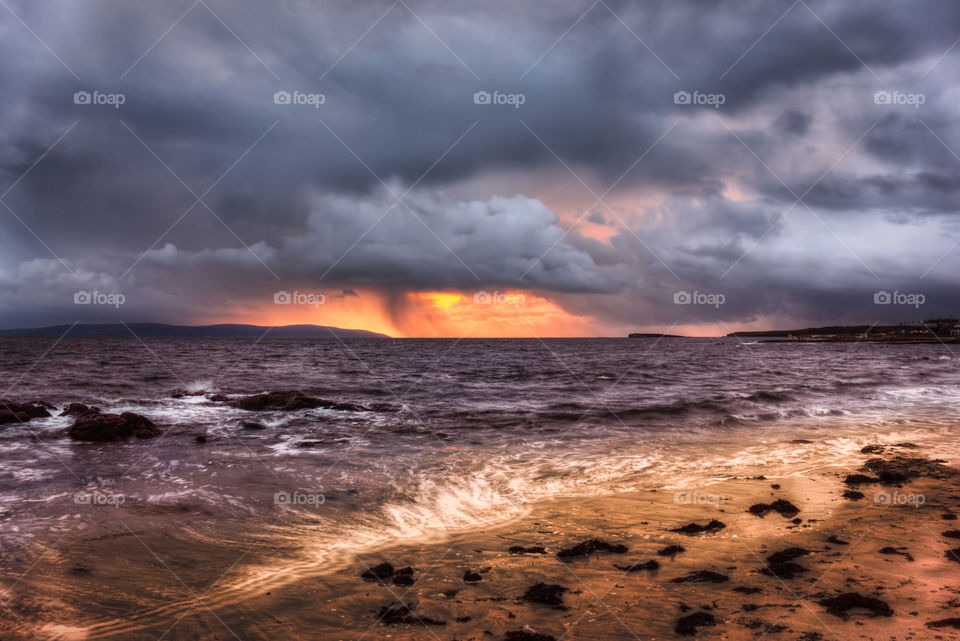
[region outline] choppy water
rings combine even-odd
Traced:
[[[274,541],[306,549],[295,572],[335,566],[335,555],[412,540],[441,539],[453,531],[521,516],[533,502],[559,495],[606,494],[653,487],[698,487],[732,476],[792,474],[814,466],[845,462],[866,442],[912,441],[945,453],[956,451],[960,393],[959,362],[948,346],[849,344],[743,344],[734,339],[688,340],[263,340],[88,340],[55,344],[48,339],[4,339],[0,341],[0,370],[7,400],[94,403],[106,411],[133,411],[151,417],[164,431],[163,437],[120,444],[78,444],[61,435],[72,419],[54,417],[0,427],[0,544],[109,528],[103,513],[75,500],[78,492],[97,492],[102,497],[122,497],[125,508],[168,510],[165,522],[183,538],[215,539],[218,524],[267,530]],[[290,389],[325,398],[363,403],[370,411],[246,412],[202,396],[171,397],[176,388],[232,395]],[[276,505],[276,494],[323,495],[319,504]],[[262,421],[266,430],[242,430],[244,420]]]

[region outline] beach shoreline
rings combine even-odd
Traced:
[[[498,640],[519,632],[558,639],[782,638],[787,639],[909,638],[934,632],[926,624],[953,617],[960,589],[942,532],[957,528],[945,515],[954,515],[960,493],[956,475],[937,465],[937,479],[926,474],[894,483],[844,484],[847,475],[864,473],[867,460],[922,460],[923,450],[887,447],[881,454],[864,454],[848,466],[830,466],[783,478],[739,478],[697,488],[643,491],[604,497],[559,497],[530,506],[525,516],[508,523],[456,534],[444,541],[391,546],[355,556],[339,569],[282,576],[272,583],[255,574],[267,562],[252,537],[225,532],[221,546],[212,541],[187,548],[132,525],[130,535],[63,545],[41,570],[13,589],[8,611],[0,620],[10,638],[29,638],[25,624],[48,639],[194,639],[356,639],[360,638]],[[849,594],[882,601],[895,613],[890,617],[860,609],[834,615],[820,601]],[[563,550],[594,539],[610,545],[581,556],[558,557]],[[793,549],[784,576],[770,573],[770,555]],[[231,598],[221,598],[222,587],[239,584],[248,586]],[[710,527],[702,534],[671,532],[690,524]],[[935,632],[947,639],[958,632],[948,624]],[[682,546],[681,553],[657,554],[671,546]],[[776,506],[760,517],[756,504]],[[297,559],[296,542],[290,542],[289,560]],[[136,568],[117,564],[139,556]],[[857,501],[843,496],[850,491],[865,495]],[[913,496],[914,505],[899,502]]]

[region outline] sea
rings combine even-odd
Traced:
[[[559,497],[604,496],[645,490],[694,491],[731,478],[791,476],[824,466],[845,464],[867,444],[913,443],[932,456],[957,452],[960,414],[960,359],[954,346],[743,341],[738,339],[326,339],[90,339],[0,338],[0,377],[5,401],[45,401],[61,409],[73,401],[97,406],[106,412],[136,412],[157,423],[161,436],[106,444],[74,442],[65,433],[73,418],[55,416],[0,426],[0,563],[35,543],[54,549],[61,537],[102,536],[125,527],[140,514],[163,514],[150,523],[187,542],[214,543],[233,532],[251,532],[280,547],[296,542],[299,550],[293,576],[335,571],[364,551],[421,541],[440,542],[458,533],[521,519],[536,504]],[[296,390],[310,396],[363,406],[355,411],[327,409],[251,412],[231,406],[231,398],[277,390]],[[120,526],[111,515],[130,515]]]

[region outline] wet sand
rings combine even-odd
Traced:
[[[124,512],[122,518],[131,529],[108,536],[69,535],[39,558],[29,549],[5,558],[4,597],[0,623],[4,639],[426,639],[430,640],[665,639],[903,639],[960,638],[960,591],[960,559],[948,555],[960,542],[942,533],[960,528],[954,516],[960,509],[960,484],[952,468],[921,463],[913,478],[845,485],[850,473],[877,477],[878,471],[860,467],[870,458],[923,457],[923,450],[887,447],[884,452],[864,454],[845,468],[820,468],[787,478],[733,479],[703,487],[640,492],[604,498],[564,498],[536,504],[522,520],[494,528],[460,533],[445,541],[393,547],[347,559],[340,567],[303,569],[266,578],[250,573],[259,566],[296,566],[303,552],[294,539],[281,549],[273,538],[267,551],[257,532],[220,531],[218,539],[185,531],[179,541],[159,528],[167,514]],[[593,539],[609,544],[587,555],[558,557],[560,552]],[[698,535],[669,531],[694,523],[706,527],[714,520],[724,523]],[[749,510],[758,503],[781,508],[761,516]],[[510,553],[512,545],[545,550]],[[18,584],[17,569],[35,566]],[[682,546],[683,552],[657,554],[670,546]],[[856,490],[865,496],[857,501],[843,495]]]

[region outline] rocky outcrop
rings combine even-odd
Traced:
[[[780,515],[788,518],[797,514],[801,510],[786,500],[782,499],[778,499],[769,504],[760,503],[752,505],[748,510],[751,514],[762,517],[772,511],[779,513]]]
[[[821,599],[818,603],[827,609],[830,614],[840,618],[847,619],[851,610],[865,611],[874,617],[880,616],[889,617],[895,613],[890,606],[880,599],[866,596],[857,593],[849,592],[829,598]]]
[[[563,550],[557,553],[557,557],[564,559],[570,559],[578,557],[589,556],[598,553],[610,553],[623,554],[629,551],[627,546],[622,544],[612,544],[602,540],[596,539],[590,539]]]
[[[73,425],[68,428],[68,435],[75,440],[94,442],[115,442],[125,440],[133,436],[140,438],[149,438],[159,435],[160,431],[155,424],[144,416],[129,412],[118,414],[102,413],[98,408],[89,408],[87,411],[78,415]]]
[[[5,401],[0,401],[0,424],[26,422],[34,418],[48,417],[51,416],[47,408],[48,404],[41,402],[19,404]]]
[[[232,406],[249,411],[290,411],[319,408],[347,411],[361,411],[367,409],[361,405],[347,402],[341,402],[307,396],[298,391],[277,391],[242,397],[232,401]]]
[[[922,457],[907,457],[897,456],[891,459],[876,458],[870,459],[865,463],[865,469],[876,475],[880,483],[886,485],[897,485],[913,478],[928,477],[942,479],[955,475],[956,471],[947,466],[943,465],[944,461],[927,459]]]
[[[727,526],[722,522],[718,520],[711,520],[707,525],[700,525],[694,522],[688,524],[684,526],[671,529],[669,531],[683,534],[692,535],[703,533],[712,533],[723,529]]]
[[[78,416],[92,411],[97,413],[101,412],[100,408],[95,406],[88,406],[81,403],[70,403],[60,414],[60,416]]]

